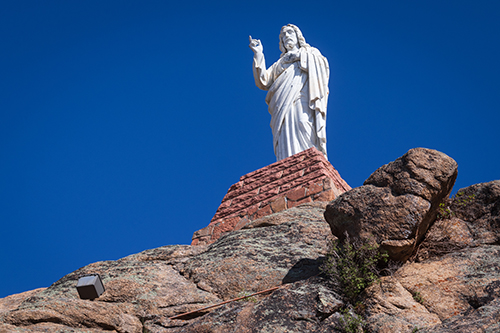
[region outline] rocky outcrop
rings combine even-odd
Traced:
[[[388,252],[391,259],[403,261],[409,258],[417,244],[422,240],[430,225],[435,220],[439,203],[449,195],[457,176],[457,165],[455,161],[443,153],[433,150],[421,148],[414,148],[393,162],[383,166],[377,170],[365,181],[363,186],[354,189],[343,194],[328,205],[325,214],[325,218],[329,224],[334,235],[342,239],[346,233],[365,242],[375,242]]]
[[[217,310],[200,317],[191,320],[181,327],[176,327],[160,318],[151,321],[146,327],[151,333],[170,332],[216,332],[220,333],[233,332],[243,333],[248,332],[288,332],[292,333],[313,332],[335,332],[338,325],[338,312],[343,305],[340,296],[324,285],[324,282],[317,278],[311,278],[304,281],[300,281],[286,285],[264,298],[257,300],[234,302],[225,305]],[[164,329],[169,325],[169,329]]]
[[[500,246],[484,246],[475,248],[470,248],[448,254],[441,257],[419,263],[409,263],[402,267],[391,277],[382,277],[381,282],[368,287],[363,296],[363,302],[367,305],[365,314],[371,332],[412,332],[413,328],[436,327],[428,332],[440,329],[445,329],[453,322],[459,322],[462,326],[466,323],[473,323],[479,327],[495,327],[500,319],[500,309],[496,308],[500,300]],[[457,332],[474,332],[470,329]]]
[[[303,205],[253,221],[242,229],[225,235],[210,246],[191,246],[185,245],[167,246],[142,252],[116,261],[107,261],[94,263],[69,274],[46,289],[23,295],[13,296],[0,302],[3,306],[0,315],[0,332],[16,327],[27,332],[55,332],[60,329],[70,329],[76,332],[142,332],[145,328],[152,332],[176,332],[186,325],[200,328],[209,325],[206,318],[193,322],[182,319],[167,319],[173,316],[237,297],[241,293],[251,293],[271,287],[287,284],[286,288],[277,294],[303,296],[304,311],[318,317],[314,327],[319,327],[323,317],[339,308],[340,297],[313,282],[304,285],[299,283],[319,273],[318,267],[332,239],[328,226],[322,216],[327,202],[316,202]],[[268,308],[268,316],[273,316],[271,309],[277,305],[268,300],[256,303],[239,302],[211,311],[210,316],[230,318],[244,310],[241,325],[249,327],[262,320],[260,309]],[[89,273],[99,273],[107,290],[100,297],[93,301],[79,299],[75,286],[79,276]],[[303,323],[299,308],[298,313],[287,319],[290,326]],[[229,332],[232,325],[220,325],[219,332]],[[318,294],[321,300],[311,306],[308,299],[315,299]],[[282,310],[295,304],[283,301]],[[309,288],[317,290],[316,294],[304,292]],[[259,307],[250,309],[250,305]]]
[[[226,233],[210,245],[172,245],[149,250],[114,261],[96,262],[67,275],[48,288],[44,288],[0,299],[0,333],[13,332],[137,333],[224,332],[306,332],[311,333],[346,332],[344,326],[354,315],[354,309],[363,319],[365,332],[395,333],[426,332],[460,333],[500,331],[500,181],[478,184],[461,189],[452,200],[447,197],[456,176],[456,163],[444,154],[426,149],[413,149],[399,159],[377,170],[361,187],[350,190],[328,204],[320,201],[307,203],[246,222],[237,229]],[[364,290],[355,304],[349,304],[344,298],[339,284],[321,275],[319,269],[334,237],[331,231],[342,237],[344,231],[363,240],[375,241],[392,251],[393,257],[404,260],[411,252],[401,248],[404,241],[413,252],[409,260],[387,270],[388,274]],[[76,289],[78,277],[90,273],[99,273],[107,290],[94,301],[79,299]],[[245,299],[233,300],[241,296],[271,288],[278,287]],[[217,305],[209,310],[202,308]]]
[[[500,181],[497,180],[486,183],[477,184],[458,190],[454,198],[447,200],[447,204],[442,206],[442,214],[447,218],[440,218],[434,223],[428,232],[424,240],[419,246],[416,258],[418,262],[434,256],[438,256],[468,247],[479,246],[485,244],[491,244],[500,245]]]

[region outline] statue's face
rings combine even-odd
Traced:
[[[283,44],[287,50],[288,51],[290,51],[297,47],[298,49],[298,39],[295,30],[291,27],[286,27],[283,29],[283,33],[282,42]]]

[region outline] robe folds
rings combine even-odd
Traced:
[[[274,151],[278,161],[314,146],[326,156],[326,115],[328,95],[329,66],[326,58],[315,48],[307,46],[300,48],[298,60],[292,62],[288,62],[286,53],[267,70],[264,57],[254,60],[253,67],[254,77],[257,87],[263,90],[267,90],[266,102],[271,116],[271,123]]]

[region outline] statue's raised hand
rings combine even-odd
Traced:
[[[262,53],[263,53],[263,46],[259,39],[253,39],[251,38],[253,37],[249,36],[250,43],[249,46],[255,54]]]

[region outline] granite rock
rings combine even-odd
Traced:
[[[388,252],[391,259],[403,261],[409,258],[415,247],[423,238],[431,223],[435,220],[439,204],[449,195],[457,175],[457,165],[455,161],[443,153],[433,150],[421,148],[414,148],[401,157],[377,170],[365,181],[364,185],[346,192],[328,204],[325,213],[325,218],[329,224],[334,235],[342,240],[347,232],[351,238],[360,238],[363,242],[375,242]]]

